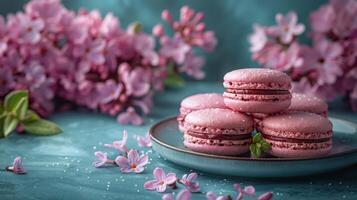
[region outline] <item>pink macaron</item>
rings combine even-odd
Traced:
[[[205,93],[203,94],[198,94],[187,97],[186,98],[182,100],[180,107],[180,113],[177,118],[177,120],[179,124],[179,128],[182,132],[183,130],[183,126],[184,120],[187,114],[191,113],[193,111],[210,108],[226,108],[225,104],[224,103],[222,94],[212,93]]]
[[[291,104],[289,108],[287,109],[290,111],[302,111],[314,113],[327,117],[328,109],[328,105],[321,99],[315,96],[306,94],[294,93],[292,95]]]
[[[264,138],[271,146],[271,155],[279,157],[298,158],[306,158],[319,157],[328,154],[332,147],[332,123],[326,118],[320,115],[314,113],[302,112],[288,112],[283,114],[271,116],[263,119],[260,128]]]
[[[251,113],[272,113],[279,112],[286,109],[290,106],[291,96],[289,91],[291,87],[291,80],[289,76],[282,72],[275,70],[259,68],[248,68],[246,69],[241,69],[229,72],[224,77],[224,84],[225,91],[223,95],[225,104],[230,108],[237,111]]]
[[[218,155],[236,155],[248,152],[251,141],[251,133],[253,130],[253,122],[252,118],[244,114],[227,109],[213,108],[215,109],[205,109],[191,112],[186,116],[184,126],[184,145],[188,148],[194,151]]]

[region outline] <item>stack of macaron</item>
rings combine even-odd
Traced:
[[[204,153],[220,155],[236,155],[248,153],[254,128],[261,133],[265,141],[269,143],[271,148],[269,153],[273,156],[280,157],[318,157],[328,154],[332,147],[332,125],[327,116],[327,104],[319,98],[309,95],[291,93],[291,78],[283,72],[269,69],[247,68],[249,69],[241,69],[230,72],[225,75],[223,85],[225,89],[223,95],[214,93],[198,94],[185,98],[181,103],[180,114],[177,118],[180,131],[184,132],[184,145],[191,150]]]

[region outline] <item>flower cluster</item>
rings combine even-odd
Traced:
[[[349,99],[353,110],[357,112],[357,19],[355,16],[357,13],[357,2],[352,0],[342,1],[332,0],[331,2],[321,7],[310,15],[311,32],[309,35],[313,41],[311,46],[299,43],[297,39],[305,30],[305,25],[297,23],[297,16],[295,12],[290,12],[285,16],[277,13],[276,18],[277,26],[266,26],[254,25],[254,33],[248,38],[251,45],[250,51],[253,53],[252,58],[256,61],[265,66],[284,71],[290,75],[293,81],[293,90],[297,92],[312,93],[317,95],[327,100],[331,100],[338,96],[343,96]]]
[[[177,189],[176,182],[184,185],[186,187],[180,191],[176,196],[176,200],[191,200],[191,192],[200,192],[200,185],[196,180],[199,174],[196,173],[184,174],[182,178],[178,179],[175,173],[171,173],[165,174],[164,170],[160,167],[156,167],[153,172],[155,180],[147,181],[144,185],[145,189],[154,191],[162,193],[165,192],[168,187],[175,189]],[[240,184],[234,184],[233,186],[235,190],[236,190],[238,194],[236,198],[238,200],[242,200],[246,196],[251,198],[255,198],[258,200],[270,200],[273,196],[273,192],[268,192],[261,195],[256,198],[255,189],[253,186],[248,186],[241,188]],[[218,196],[211,191],[208,191],[206,195],[207,200],[232,200],[232,197],[230,195],[224,196],[226,195]],[[173,200],[175,199],[172,193],[165,193],[162,197],[163,200]]]
[[[128,134],[124,129],[123,134],[123,135],[121,140],[115,141],[111,144],[104,144],[105,147],[117,150],[119,154],[115,159],[116,160],[112,160],[108,159],[107,153],[100,151],[95,152],[95,157],[96,155],[97,159],[94,163],[93,161],[93,166],[98,168],[109,164],[110,165],[115,165],[119,167],[121,172],[124,173],[132,173],[130,172],[139,173],[144,172],[145,166],[148,162],[149,158],[147,154],[141,155],[140,156],[138,151],[134,149],[129,150],[126,144],[128,139]],[[149,141],[145,141],[145,144],[149,143]],[[138,144],[141,145],[140,141]],[[145,140],[144,137],[143,140]],[[149,146],[144,146],[147,147]]]
[[[112,116],[117,116],[118,123],[138,125],[144,123],[140,115],[150,113],[154,92],[163,89],[165,81],[172,76],[179,77],[177,73],[185,73],[195,78],[203,78],[201,68],[204,62],[203,58],[194,55],[193,49],[213,50],[217,42],[212,31],[205,31],[205,26],[202,22],[203,14],[194,11],[187,7],[182,8],[180,22],[174,22],[169,12],[165,10],[162,17],[172,25],[174,36],[170,37],[164,34],[164,28],[160,25],[156,26],[151,34],[143,33],[140,23],[134,23],[125,28],[121,27],[119,20],[110,13],[102,17],[97,10],[89,11],[81,9],[77,12],[70,11],[63,6],[59,0],[32,0],[25,5],[24,11],[8,15],[6,20],[0,15],[0,99],[11,91],[18,89],[27,89],[30,94],[31,108],[43,116],[50,115],[58,104],[65,108],[69,105],[77,105],[106,113]],[[156,44],[158,39],[160,45]]]

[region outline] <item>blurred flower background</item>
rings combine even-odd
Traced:
[[[315,11],[310,14],[310,22],[311,30],[308,34],[312,41],[311,45],[305,44],[298,41],[298,37],[306,30],[305,25],[298,22],[297,12],[291,11],[284,16],[280,13],[276,15],[276,25],[270,26],[254,25],[254,33],[248,38],[251,45],[252,59],[263,65],[264,67],[268,67],[283,71],[289,74],[294,82],[293,89],[296,92],[314,94],[328,100],[333,100],[338,96],[343,96],[348,100],[353,110],[357,112],[357,5],[357,1],[351,0],[342,1],[336,0],[332,0]]]
[[[66,9],[59,0],[32,0],[25,5],[22,11],[0,18],[0,32],[1,36],[0,51],[0,81],[1,85],[0,98],[13,90],[20,89],[29,89],[31,108],[46,117],[53,112],[57,102],[62,108],[73,105],[77,105],[102,112],[117,117],[118,123],[139,125],[143,123],[141,115],[150,113],[154,93],[164,89],[164,84],[171,86],[178,84],[182,85],[183,80],[179,74],[183,73],[195,79],[202,79],[205,75],[202,69],[205,61],[204,57],[196,55],[195,50],[213,51],[217,43],[214,32],[206,30],[206,26],[202,21],[205,15],[201,12],[197,12],[187,6],[183,6],[180,10],[179,20],[175,20],[167,9],[162,12],[162,18],[173,34],[166,34],[163,24],[158,24],[153,28],[152,33],[145,33],[140,23],[135,22],[126,27],[122,27],[118,18],[111,13],[105,14],[103,18],[97,9],[89,11],[81,9],[77,12]]]
[[[295,91],[317,94],[328,100],[332,100],[336,97],[345,97],[353,109],[357,110],[356,30],[356,1],[328,1],[324,0],[308,1],[267,1],[249,0],[244,1],[228,0],[223,2],[213,1],[206,3],[191,0],[177,1],[154,0],[148,1],[108,0],[104,2],[93,0],[30,0],[0,1],[0,10],[2,14],[0,21],[0,98],[15,89],[26,89],[30,90],[31,108],[43,116],[48,116],[56,110],[63,110],[78,106],[100,111],[116,117],[119,123],[139,125],[144,122],[142,116],[150,112],[155,94],[173,86],[183,86],[184,80],[197,80],[220,81],[226,72],[241,67],[270,67],[287,72],[293,78]]]

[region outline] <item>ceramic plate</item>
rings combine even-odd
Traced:
[[[352,165],[357,163],[357,124],[336,118],[330,118],[333,124],[333,148],[330,154],[319,158],[267,158],[251,159],[249,155],[241,156],[220,156],[202,153],[194,152],[183,146],[183,135],[178,129],[178,125],[175,118],[171,118],[162,121],[153,126],[150,131],[150,135],[153,142],[153,149],[168,160],[180,165],[194,169],[216,174],[256,177],[279,177],[302,176],[328,172]]]

